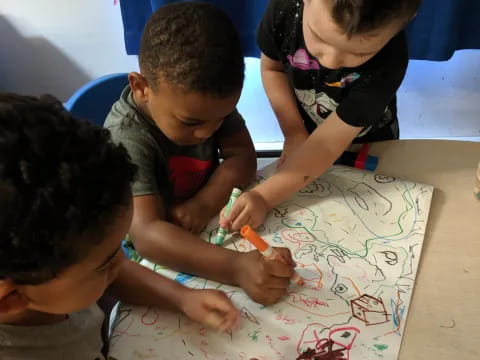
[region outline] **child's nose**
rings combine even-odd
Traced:
[[[200,128],[195,130],[194,134],[195,138],[202,140],[205,140],[212,136],[215,130],[209,127],[203,127],[205,128]]]
[[[195,128],[194,135],[195,137],[202,140],[205,140],[212,136],[215,132],[221,125],[223,121],[217,122],[219,121],[213,121],[200,127],[196,129]]]

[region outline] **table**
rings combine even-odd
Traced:
[[[400,360],[421,359],[434,359],[438,360],[455,359],[469,360],[480,359],[480,203],[473,195],[475,173],[480,157],[480,143],[457,141],[433,140],[401,140],[376,143],[371,146],[370,154],[379,156],[380,160],[376,172],[432,185],[435,187],[415,288],[410,308],[400,355]]]
[[[371,146],[370,153],[379,157],[379,164],[376,173],[432,185],[435,187],[426,234],[423,244],[422,256],[417,274],[414,293],[410,307],[400,355],[400,360],[423,359],[445,360],[449,359],[468,360],[480,360],[480,310],[480,201],[474,197],[473,190],[477,165],[480,158],[480,143],[434,140],[398,140],[376,143]]]

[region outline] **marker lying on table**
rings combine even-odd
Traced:
[[[227,204],[223,215],[224,217],[228,216],[229,213],[236,199],[241,195],[242,191],[238,188],[234,188],[232,191],[231,195]],[[217,235],[215,241],[215,245],[222,245],[225,238],[227,234],[227,229],[220,227],[218,230]]]
[[[269,260],[278,260],[286,263],[285,259],[271,246],[263,239],[250,227],[250,226],[246,225],[241,228],[240,233],[243,237],[253,244],[262,255]],[[304,285],[304,281],[299,274],[295,272],[291,280],[295,283],[299,285]]]
[[[335,162],[334,164],[339,165],[344,165],[367,170],[371,171],[375,171],[378,164],[378,157],[368,155],[368,144],[363,144],[361,150],[357,153],[349,151],[345,151]]]

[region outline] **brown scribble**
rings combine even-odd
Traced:
[[[352,315],[356,318],[364,322],[367,326],[381,324],[385,323],[389,321],[387,312],[383,302],[381,298],[376,298],[371,296],[367,294],[365,294],[355,299],[351,300],[351,305]]]

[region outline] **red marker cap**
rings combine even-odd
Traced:
[[[269,247],[268,243],[259,236],[250,226],[246,225],[241,228],[240,233],[243,237],[253,244],[260,252],[264,252]]]

